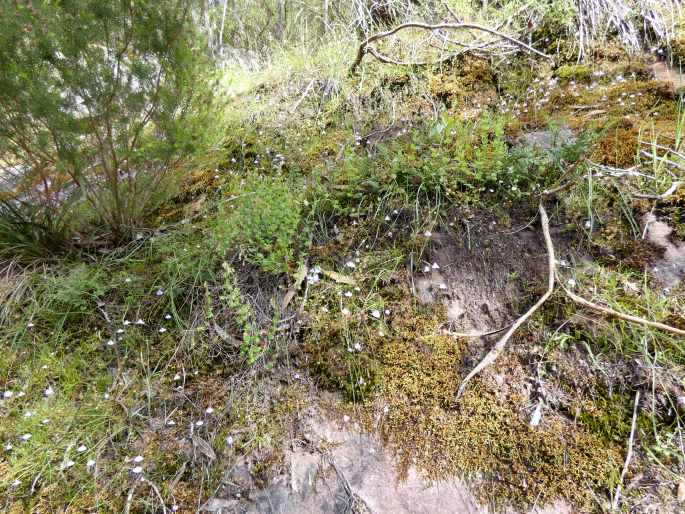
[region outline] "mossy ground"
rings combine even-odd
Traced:
[[[626,181],[607,174],[589,178],[585,167],[567,176],[568,162],[580,160],[618,168],[644,164],[643,141],[672,145],[679,131],[679,102],[666,87],[647,78],[644,62],[605,62],[557,69],[518,58],[494,68],[484,61],[467,59],[446,67],[413,71],[373,65],[362,80],[334,76],[291,112],[309,78],[297,70],[292,85],[266,78],[234,100],[236,130],[205,168],[192,171],[177,198],[159,210],[157,227],[126,248],[79,256],[57,265],[6,275],[2,336],[9,344],[0,361],[3,388],[18,394],[4,400],[0,439],[15,449],[2,454],[0,486],[7,510],[121,511],[135,485],[134,509],[152,511],[158,500],[149,484],[140,482],[129,458],[142,455],[147,479],[158,486],[166,501],[190,512],[215,489],[222,471],[241,457],[250,456],[258,485],[265,485],[279,469],[284,445],[297,435],[296,417],[312,399],[311,386],[342,392],[343,407],[357,408],[373,430],[381,405],[380,430],[403,470],[415,465],[431,480],[465,475],[485,502],[522,509],[562,497],[584,512],[601,510],[614,493],[625,454],[635,391],[644,391],[638,426],[639,447],[629,473],[631,501],[654,495],[668,499],[682,464],[676,447],[680,431],[682,342],[673,337],[582,311],[557,294],[516,336],[492,370],[473,382],[459,402],[454,396],[461,380],[490,344],[444,336],[445,305],[420,305],[412,294],[412,276],[430,257],[430,233],[468,225],[476,217],[491,218],[508,231],[516,231],[534,215],[541,189],[574,179],[574,187],[549,202],[555,225],[573,233],[564,244],[564,281],[573,278],[579,291],[617,309],[683,325],[682,285],[667,297],[656,291],[646,271],[658,251],[640,239],[640,216],[653,209],[683,236],[683,192],[656,202],[631,199]],[[269,274],[239,253],[217,249],[213,234],[220,217],[252,178],[297,181],[302,219],[290,273]],[[520,134],[557,125],[588,136],[575,146],[515,153]],[[656,181],[635,180],[628,185],[660,193],[671,178],[663,169],[654,169]],[[311,285],[296,272],[300,265],[336,272]],[[357,138],[399,123],[391,138],[360,146]],[[512,315],[532,302],[541,286],[527,282]],[[236,298],[250,307],[249,328],[228,304]],[[546,407],[540,426],[531,426],[529,419],[539,401]],[[236,279],[227,286],[224,261],[232,263]],[[455,237],[468,238],[472,233],[460,228]],[[42,397],[49,384],[57,394]]]

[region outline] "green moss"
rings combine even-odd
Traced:
[[[566,81],[574,80],[580,82],[589,82],[592,78],[592,68],[587,65],[564,65],[557,68],[554,75],[563,80],[568,80]]]
[[[575,429],[559,418],[551,418],[541,430],[533,429],[480,382],[476,381],[458,403],[453,397],[462,377],[459,371],[462,347],[451,338],[430,336],[410,342],[394,342],[385,346],[381,354],[382,368],[379,378],[379,394],[391,407],[384,425],[384,437],[397,452],[403,470],[414,464],[431,477],[437,479],[448,475],[485,476],[484,480],[476,483],[476,490],[492,502],[492,498],[524,508],[537,501],[542,502],[564,497],[583,509],[588,509],[593,501],[589,488],[606,490],[612,487],[621,459],[620,446],[611,444],[587,430]]]

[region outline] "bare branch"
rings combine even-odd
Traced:
[[[635,316],[621,313],[607,307],[604,307],[589,301],[577,295],[568,289],[562,284],[561,287],[570,299],[577,303],[609,316],[614,317],[637,324],[654,328],[667,332],[685,336],[685,330],[680,329],[675,327],[658,322],[648,320]]]
[[[390,30],[372,35],[360,44],[356,58],[351,67],[350,72],[354,73],[368,52],[378,59],[379,53],[370,45],[375,42],[393,35],[404,30],[414,28],[431,31],[450,30],[477,30],[491,34],[507,41],[530,52],[547,59],[553,59],[550,56],[515,38],[497,30],[482,25],[470,23],[446,23],[433,25],[416,22],[410,22],[398,26]],[[383,62],[393,64],[398,63],[384,56]],[[405,64],[423,65],[427,63],[407,63]]]
[[[526,321],[544,304],[554,291],[556,263],[554,249],[549,230],[549,223],[548,216],[543,204],[540,202],[539,209],[543,233],[547,249],[548,257],[548,286],[547,290],[539,300],[523,315],[516,321],[513,324],[506,333],[495,345],[478,365],[468,374],[459,387],[457,394],[457,398],[461,397],[469,381],[489,365],[494,362],[503,350],[509,340],[518,328]]]

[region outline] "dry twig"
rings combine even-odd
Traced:
[[[554,246],[549,231],[549,219],[543,204],[541,202],[539,207],[542,229],[548,253],[548,288],[544,295],[524,314],[515,322],[511,326],[507,332],[465,378],[460,385],[456,397],[461,397],[469,381],[484,369],[495,361],[505,347],[507,342],[521,325],[531,317],[533,313],[539,309],[553,293],[557,271]],[[612,309],[598,305],[583,298],[572,292],[564,286],[561,280],[558,280],[563,290],[572,301],[606,315],[614,317],[633,323],[680,335],[685,335],[685,330],[658,322],[648,320],[635,316],[621,313]]]
[[[506,345],[508,341],[519,327],[537,310],[543,305],[553,292],[554,288],[556,263],[554,249],[549,231],[549,222],[547,213],[542,203],[540,203],[539,208],[543,233],[547,247],[548,257],[548,288],[544,295],[522,316],[517,321],[516,320],[505,334],[488,353],[485,357],[466,377],[462,382],[457,393],[457,398],[461,397],[469,381],[486,367],[495,361]]]
[[[507,41],[517,46],[546,59],[551,59],[551,57],[523,42],[498,30],[478,24],[470,23],[445,23],[432,25],[424,23],[414,22],[402,24],[390,30],[372,35],[362,42],[359,47],[356,57],[350,69],[350,73],[354,73],[362,61],[364,56],[368,53],[372,55],[377,59],[382,62],[390,64],[424,65],[432,63],[422,61],[418,62],[400,62],[392,59],[378,52],[371,44],[375,42],[391,36],[403,30],[415,28],[429,31],[454,30],[473,30],[485,32]],[[469,45],[463,44],[468,49],[479,49],[478,45],[472,47]],[[439,61],[442,62],[454,56],[450,56]]]

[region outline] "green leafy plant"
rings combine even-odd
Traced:
[[[259,332],[254,321],[254,313],[250,305],[243,300],[240,290],[236,283],[235,270],[226,263],[223,264],[224,273],[223,294],[220,298],[232,314],[234,322],[242,336],[241,352],[247,359],[249,364],[253,364],[263,352],[263,348],[260,339]]]
[[[282,179],[251,177],[243,187],[239,195],[224,202],[220,207],[215,230],[217,240],[221,248],[227,251],[237,249],[251,263],[268,273],[286,273],[295,260],[301,241],[302,210],[294,187]]]

